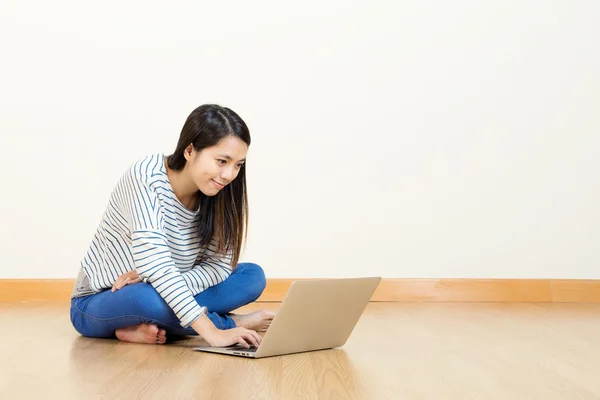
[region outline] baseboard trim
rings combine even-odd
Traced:
[[[600,280],[538,279],[383,279],[371,300],[375,302],[534,302],[547,303],[551,302],[600,303]],[[74,283],[74,279],[0,279],[0,303],[27,302],[68,302]],[[265,291],[257,301],[262,302],[280,302],[295,279],[268,279]]]

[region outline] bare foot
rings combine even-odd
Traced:
[[[235,322],[238,327],[242,327],[253,330],[258,331],[266,331],[270,325],[272,321],[275,316],[274,312],[267,310],[261,310],[247,314],[240,315],[236,314],[230,314],[231,317]]]
[[[119,340],[128,342],[152,344],[164,344],[166,341],[166,332],[163,328],[159,330],[157,326],[153,324],[142,323],[137,325],[118,329],[114,332]]]

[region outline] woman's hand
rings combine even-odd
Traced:
[[[223,347],[238,344],[249,349],[249,343],[256,347],[258,347],[262,340],[262,338],[256,331],[247,329],[242,327],[238,327],[226,330],[221,330],[217,328],[207,316],[206,314],[203,314],[190,325],[197,333],[213,347]]]
[[[141,282],[141,280],[138,275],[136,270],[132,270],[118,277],[113,286],[111,290],[113,292],[123,287],[128,284],[132,284],[136,283]]]
[[[223,347],[238,344],[246,348],[251,346],[258,347],[262,341],[262,337],[255,331],[241,327],[237,327],[226,330],[219,330],[212,336],[205,338],[206,341],[213,347]]]

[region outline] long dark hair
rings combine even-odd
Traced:
[[[218,253],[225,255],[232,251],[232,268],[236,267],[241,253],[243,241],[247,239],[248,214],[248,206],[246,180],[246,161],[241,167],[236,178],[226,186],[215,196],[207,196],[199,192],[199,228],[200,245],[206,247],[215,238]],[[191,112],[183,126],[175,152],[167,157],[167,163],[169,168],[175,171],[181,171],[185,166],[187,161],[184,156],[185,149],[192,143],[196,151],[216,145],[222,139],[229,136],[235,136],[250,146],[251,139],[248,127],[238,114],[228,108],[213,104],[206,104],[200,106]]]

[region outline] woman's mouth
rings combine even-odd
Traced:
[[[218,188],[222,188],[226,185],[223,185],[213,180],[212,181]]]

